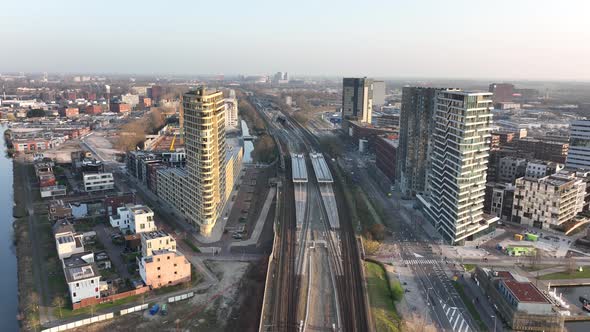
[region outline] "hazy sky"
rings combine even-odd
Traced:
[[[268,1],[246,0],[239,1],[105,0],[0,0],[0,72],[13,71],[206,74],[266,74],[284,70],[290,73],[339,76],[358,75],[381,77],[495,78],[500,79],[565,79],[590,80],[590,0],[501,0],[485,1],[479,0],[335,1],[328,0]]]

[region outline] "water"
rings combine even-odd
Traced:
[[[570,304],[581,308],[581,303],[578,297],[583,296],[590,299],[590,287],[557,287],[557,294],[562,293],[564,298],[567,299]],[[585,332],[590,331],[590,321],[585,321],[579,322],[566,323],[566,327],[569,332]]]
[[[244,141],[244,148],[243,163],[251,163],[252,161],[251,153],[253,152],[254,148],[253,142],[250,140],[246,141]],[[241,120],[242,136],[248,136],[250,135],[248,126],[244,120]]]
[[[0,273],[0,319],[2,322],[2,331],[16,331],[19,329],[16,317],[17,313],[18,296],[17,291],[18,286],[17,279],[17,263],[15,249],[13,243],[13,206],[14,202],[13,191],[13,172],[12,159],[6,156],[5,150],[0,155],[0,187],[5,189],[0,191],[0,266],[2,266],[2,273]],[[6,125],[0,125],[0,145],[5,148],[5,142],[3,133],[7,129]]]

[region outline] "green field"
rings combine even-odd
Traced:
[[[385,270],[378,264],[370,262],[365,262],[366,277],[371,311],[375,325],[377,331],[390,331],[395,332],[400,331],[399,326],[401,323],[395,307],[395,299],[401,299],[403,292],[400,285],[389,285]]]
[[[576,271],[572,273],[564,272],[558,272],[545,275],[539,277],[540,280],[544,280],[565,279],[579,279],[590,278],[590,266],[584,266],[582,272],[576,270]]]

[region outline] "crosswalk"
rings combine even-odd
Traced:
[[[449,306],[441,300],[440,301],[441,305],[444,312],[454,332],[466,332],[471,331],[467,322],[464,318],[462,314],[458,309],[459,308]]]
[[[442,260],[428,259],[413,259],[411,260],[403,260],[403,263],[410,265],[435,265],[435,264],[443,262]]]

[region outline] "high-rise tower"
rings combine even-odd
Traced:
[[[194,224],[199,226],[202,234],[209,235],[220,214],[223,207],[225,192],[225,160],[226,154],[225,131],[225,109],[223,93],[217,90],[209,90],[204,87],[200,87],[183,95],[184,125],[184,136],[187,159],[187,184],[185,191],[187,206],[187,215]]]
[[[492,117],[492,94],[484,92],[469,92],[458,90],[441,90],[436,93],[436,106],[433,120],[434,124],[431,139],[431,152],[427,182],[428,192],[424,195],[418,195],[428,218],[447,241],[453,244],[460,244],[475,237],[490,227],[488,226],[498,218],[484,218],[483,211],[487,167],[490,145]]]
[[[344,78],[343,81],[342,106],[342,117],[343,123],[347,120],[352,120],[370,124],[372,119],[373,95],[373,80],[366,78]]]

